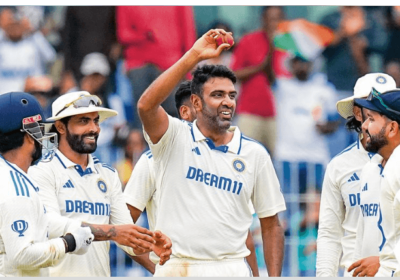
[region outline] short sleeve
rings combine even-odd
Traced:
[[[151,159],[152,155],[151,152],[144,153],[136,164],[134,168],[131,176],[126,186],[124,191],[124,195],[126,203],[142,211],[143,211],[147,204],[151,199],[155,191],[155,182],[151,168]]]
[[[168,115],[169,124],[167,130],[160,140],[155,144],[153,144],[149,136],[145,130],[143,130],[144,136],[150,148],[154,158],[154,161],[159,161],[162,159],[166,159],[168,158],[176,138],[180,130],[184,128],[185,124],[180,120],[176,118],[172,117]]]
[[[285,202],[276,173],[272,164],[272,162],[269,156],[267,156],[267,159],[262,167],[258,171],[254,188],[253,193],[251,198],[256,212],[259,218],[263,218],[272,216],[282,211],[286,210]]]

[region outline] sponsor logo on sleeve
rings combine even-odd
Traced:
[[[26,221],[22,220],[16,220],[11,226],[12,230],[17,233],[19,233],[19,237],[23,237],[24,236],[23,234],[28,228],[28,223]]]

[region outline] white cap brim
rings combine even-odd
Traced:
[[[118,115],[117,111],[101,107],[93,106],[77,108],[75,108],[72,106],[70,106],[58,115],[54,117],[48,118],[47,121],[56,121],[62,119],[66,117],[72,116],[89,113],[96,112],[98,112],[100,118],[99,119],[99,123],[103,122],[105,120],[110,117],[112,117]]]
[[[338,112],[342,117],[346,119],[349,117],[353,116],[354,98],[356,97],[352,96],[351,96],[338,101],[336,104],[336,107]]]

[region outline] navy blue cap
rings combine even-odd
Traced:
[[[23,125],[23,122],[27,123],[35,121],[42,122],[45,120],[45,116],[42,107],[34,96],[28,93],[22,92],[11,92],[0,95],[0,133],[7,133],[21,129]]]
[[[376,95],[371,98],[370,97],[372,93],[370,95],[367,99],[362,99],[358,98],[354,99],[354,103],[359,106],[378,112],[392,120],[396,120],[400,121],[400,89],[388,91],[380,94],[379,92],[375,91]]]

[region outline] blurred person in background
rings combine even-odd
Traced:
[[[315,188],[320,191],[322,187],[323,176],[325,168],[330,159],[327,135],[335,131],[337,127],[337,114],[335,110],[335,89],[327,80],[325,74],[312,72],[313,62],[298,56],[294,56],[288,61],[293,77],[289,78],[277,78],[274,89],[277,105],[277,142],[275,150],[275,164],[285,198],[287,202],[287,211],[283,215],[289,225],[293,225],[293,216],[304,210],[299,206],[299,201],[310,188]],[[292,257],[286,257],[284,264],[284,271],[286,276],[292,275],[291,266],[295,265],[293,262],[293,255],[299,255],[296,248],[289,246],[285,254]],[[285,233],[288,238],[295,240],[299,233],[296,227],[289,226]],[[304,266],[300,265],[300,271],[304,271]]]
[[[15,9],[11,7],[1,9],[0,16],[0,94],[10,91],[23,91],[27,77],[41,76],[47,73],[49,66],[55,60],[56,52],[44,37],[40,31],[36,31],[32,26],[27,17],[20,13]]]
[[[130,124],[132,128],[141,129],[142,125],[137,112],[136,105],[139,99],[147,87],[164,71],[174,64],[192,46],[196,39],[196,33],[194,19],[193,8],[188,6],[121,6],[116,8],[117,32],[118,40],[124,47],[124,53],[125,65],[127,73],[132,85],[134,106],[133,111],[133,123]],[[172,94],[162,105],[165,110],[172,116],[177,116]]]
[[[119,174],[122,184],[122,188],[124,189],[130,178],[133,170],[137,162],[147,146],[143,134],[141,130],[137,130],[133,129],[134,130],[130,130],[124,146],[124,159],[116,164],[116,168]]]
[[[326,48],[323,54],[326,60],[326,69],[329,82],[333,84],[337,90],[337,100],[351,96],[354,85],[358,78],[370,72],[371,67],[369,59],[372,53],[382,53],[386,46],[386,33],[378,21],[374,20],[371,13],[367,13],[363,7],[357,6],[341,6],[338,11],[335,11],[323,17],[321,24],[335,31],[335,37],[331,45]],[[336,154],[350,144],[355,141],[354,134],[348,132],[341,126],[335,136],[335,144],[331,146],[332,150],[332,154]]]
[[[43,109],[46,117],[47,118],[51,116],[51,99],[55,94],[53,86],[53,81],[49,76],[45,75],[43,76],[27,77],[25,82],[24,91],[34,95],[39,102]]]
[[[385,65],[385,72],[394,78],[396,85],[397,88],[400,88],[400,61],[391,61]]]
[[[70,80],[74,80],[78,84],[84,75],[80,70],[81,65],[85,56],[91,53],[100,53],[105,55],[110,65],[110,73],[114,73],[116,62],[120,55],[121,49],[116,38],[115,6],[70,6],[66,8],[65,23],[62,33],[62,41],[64,57],[64,68],[63,79]]]
[[[400,61],[400,51],[398,47],[400,43],[400,6],[396,6],[392,7],[387,7],[386,14],[387,25],[388,35],[389,36],[387,46],[385,50],[383,60],[384,58],[384,64],[387,65],[392,61]]]
[[[284,193],[306,193],[306,189],[310,184],[315,185],[317,189],[321,190],[324,170],[330,159],[329,150],[326,135],[333,132],[337,129],[338,121],[338,115],[335,109],[335,88],[327,80],[325,75],[321,73],[312,73],[313,62],[299,56],[294,56],[290,61],[290,66],[293,76],[290,78],[281,78],[277,79],[274,89],[276,95],[277,107],[277,123],[278,131],[277,143],[275,151],[275,159],[277,163],[286,175],[282,184]],[[292,185],[293,181],[290,175],[295,173],[289,169],[298,169],[299,181],[299,186]]]
[[[276,137],[276,113],[275,102],[271,86],[275,81],[275,74],[276,66],[274,62],[276,61],[278,52],[274,50],[273,41],[273,37],[279,23],[284,20],[284,14],[283,7],[277,6],[268,6],[263,8],[261,20],[262,25],[261,29],[246,35],[242,38],[236,46],[233,52],[231,67],[240,82],[242,86],[238,102],[237,110],[238,126],[244,134],[262,143],[268,150],[272,157],[274,157]]]

